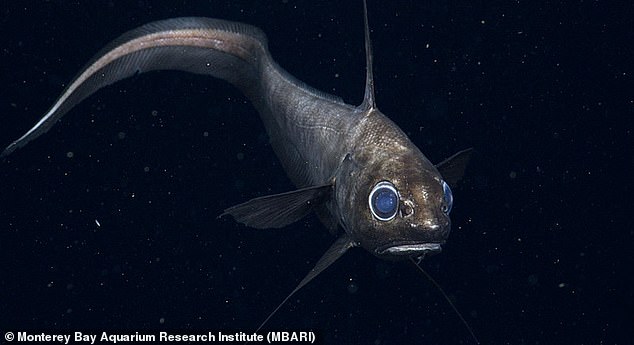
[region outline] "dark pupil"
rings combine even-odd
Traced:
[[[374,196],[373,201],[374,208],[380,218],[388,218],[392,216],[396,210],[397,204],[397,197],[395,193],[391,189],[387,188],[381,188],[375,192]]]

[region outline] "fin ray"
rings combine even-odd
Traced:
[[[356,245],[349,236],[346,234],[342,236],[328,249],[311,270],[297,286],[268,316],[260,325],[255,332],[257,333],[293,295],[327,268],[345,253],[349,249]]]
[[[375,94],[374,80],[373,75],[373,71],[372,50],[370,36],[368,16],[367,5],[366,0],[363,1],[364,11],[364,32],[365,46],[366,68],[366,76],[364,98],[362,103],[360,107],[363,111],[367,111],[369,115],[372,111],[370,110],[376,109]]]

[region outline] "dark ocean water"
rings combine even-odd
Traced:
[[[547,2],[535,1],[453,2],[439,1],[369,1],[379,108],[400,126],[432,161],[437,162],[463,148],[474,147],[476,151],[461,186],[454,191],[453,231],[442,253],[421,264],[441,284],[483,344],[631,344],[633,297],[631,279],[633,232],[631,199],[633,151],[633,7],[600,1]],[[235,88],[217,79],[174,72],[155,72],[131,78],[98,92],[70,112],[52,130],[0,164],[0,332],[65,333],[75,332],[150,333],[168,330],[178,333],[252,331],[296,285],[334,240],[314,216],[281,230],[254,230],[217,217],[224,208],[251,198],[294,189],[274,155],[256,111]],[[362,100],[364,73],[362,10],[360,1],[74,1],[6,2],[0,5],[0,142],[4,147],[32,126],[89,58],[118,34],[150,21],[179,16],[206,16],[240,21],[260,27],[267,33],[271,52],[278,63],[301,80],[356,105]],[[361,249],[352,250],[290,300],[267,325],[265,330],[315,330],[327,344],[473,344],[473,340],[438,291],[406,262],[383,262]]]

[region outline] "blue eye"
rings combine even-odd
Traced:
[[[441,208],[443,212],[444,213],[448,215],[450,212],[452,208],[453,204],[453,197],[452,192],[449,186],[446,182],[443,181],[443,204]]]
[[[398,212],[399,200],[398,193],[395,187],[390,182],[384,181],[378,183],[371,192],[369,196],[369,205],[373,216],[382,221],[388,221],[394,218]]]

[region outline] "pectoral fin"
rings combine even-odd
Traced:
[[[436,165],[436,167],[442,176],[445,181],[449,184],[451,188],[454,188],[462,177],[464,173],[467,164],[473,151],[473,148],[469,148],[459,152],[448,158]]]
[[[331,195],[332,185],[328,185],[314,186],[284,193],[266,196],[252,199],[244,203],[227,208],[220,216],[229,215],[233,216],[235,220],[248,226],[261,229],[270,228],[280,228],[295,222],[309,214],[316,206],[320,205]]]

